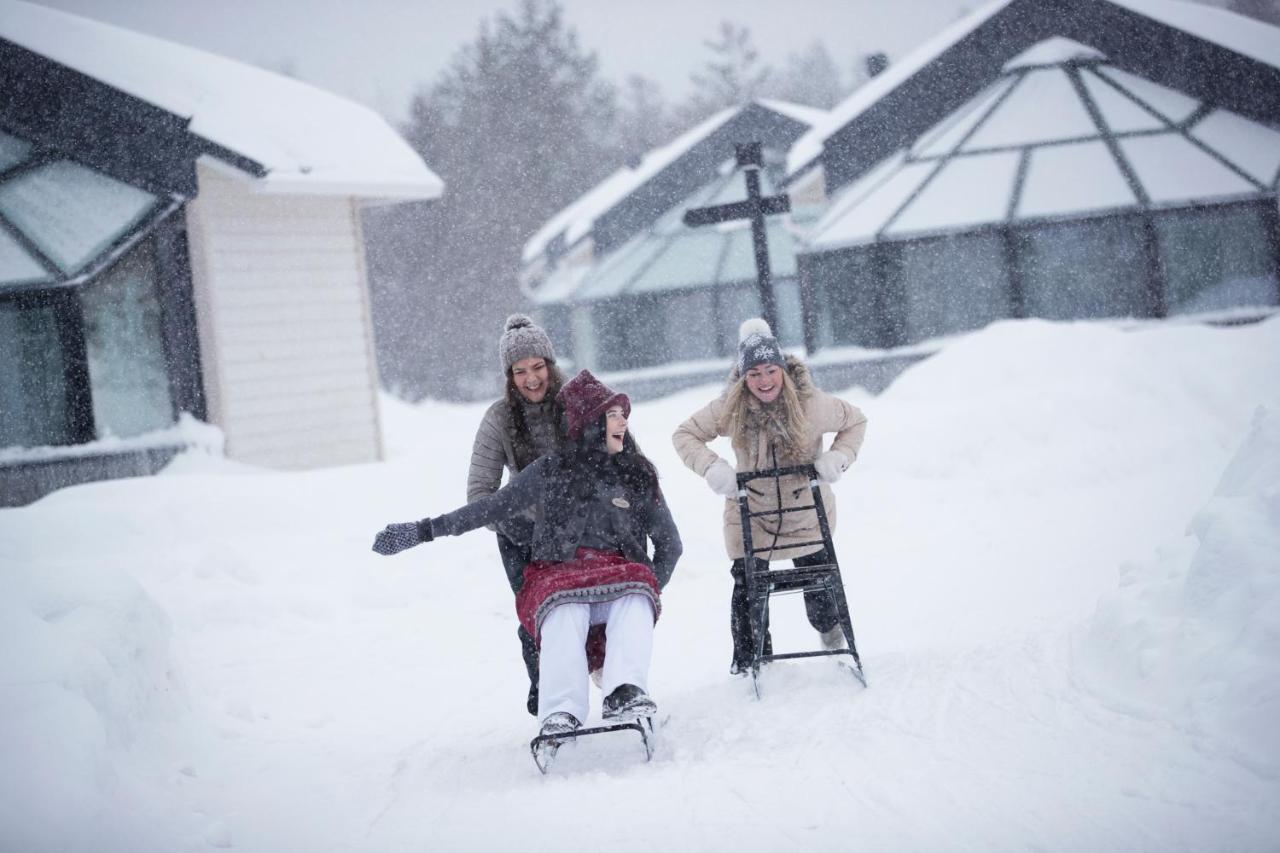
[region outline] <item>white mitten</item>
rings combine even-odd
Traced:
[[[813,464],[820,480],[825,483],[834,483],[840,479],[849,462],[844,454],[835,450],[829,450],[819,455]]]
[[[716,494],[728,497],[735,496],[737,489],[736,471],[723,459],[717,459],[707,470],[704,476],[709,486]]]

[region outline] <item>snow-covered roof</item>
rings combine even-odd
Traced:
[[[537,257],[558,234],[565,233],[565,245],[572,245],[590,232],[597,219],[740,113],[744,107],[731,107],[718,112],[668,143],[647,152],[635,167],[622,167],[550,219],[526,242],[522,254],[523,261],[527,263]],[[827,116],[824,110],[775,100],[758,100],[754,103],[806,125],[811,125]]]
[[[1221,108],[1203,109],[1199,100],[1114,67],[1092,48],[1057,37],[1038,44],[1008,64],[1006,73],[907,147],[887,158],[845,189],[810,232],[808,246],[817,251],[877,241],[1051,218],[1093,216],[1105,212],[1220,202],[1274,193],[1280,178],[1280,132]]]
[[[824,120],[814,126],[797,141],[788,154],[787,169],[789,176],[803,171],[818,158],[827,139],[851,122],[963,39],[1018,0],[992,0],[949,26],[891,65],[832,109]],[[1280,69],[1280,29],[1226,10],[1180,0],[1101,0],[1203,39],[1267,65]]]
[[[968,15],[954,22],[904,57],[892,63],[882,72],[854,91],[850,96],[830,110],[825,119],[817,124],[797,140],[788,153],[787,172],[792,175],[804,168],[821,154],[823,144],[830,135],[847,124],[886,95],[1014,0],[992,0]]]
[[[263,191],[338,194],[375,198],[435,198],[443,192],[443,183],[379,114],[370,109],[294,79],[173,42],[19,0],[0,0],[0,37],[190,121],[190,132],[261,165],[267,174],[256,182]]]

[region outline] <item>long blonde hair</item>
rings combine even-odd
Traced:
[[[782,371],[782,388],[778,398],[771,404],[761,403],[747,386],[745,375],[740,375],[725,393],[724,404],[727,430],[734,448],[741,454],[749,454],[752,431],[767,427],[774,438],[780,439],[777,446],[780,464],[797,464],[811,462],[809,443],[809,427],[803,404],[789,369],[785,367]]]

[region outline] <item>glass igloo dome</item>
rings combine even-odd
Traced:
[[[1151,316],[1277,303],[1276,188],[1280,170],[1280,131],[1117,68],[1095,49],[1062,37],[1039,43],[1005,65],[1002,76],[907,147],[877,165],[841,193],[809,233],[803,260],[831,311],[820,342],[891,345],[975,327],[1006,316],[1076,317]]]

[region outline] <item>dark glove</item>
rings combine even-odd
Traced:
[[[422,543],[429,542],[434,538],[430,518],[414,522],[389,524],[375,536],[372,550],[382,555],[392,555]]]

